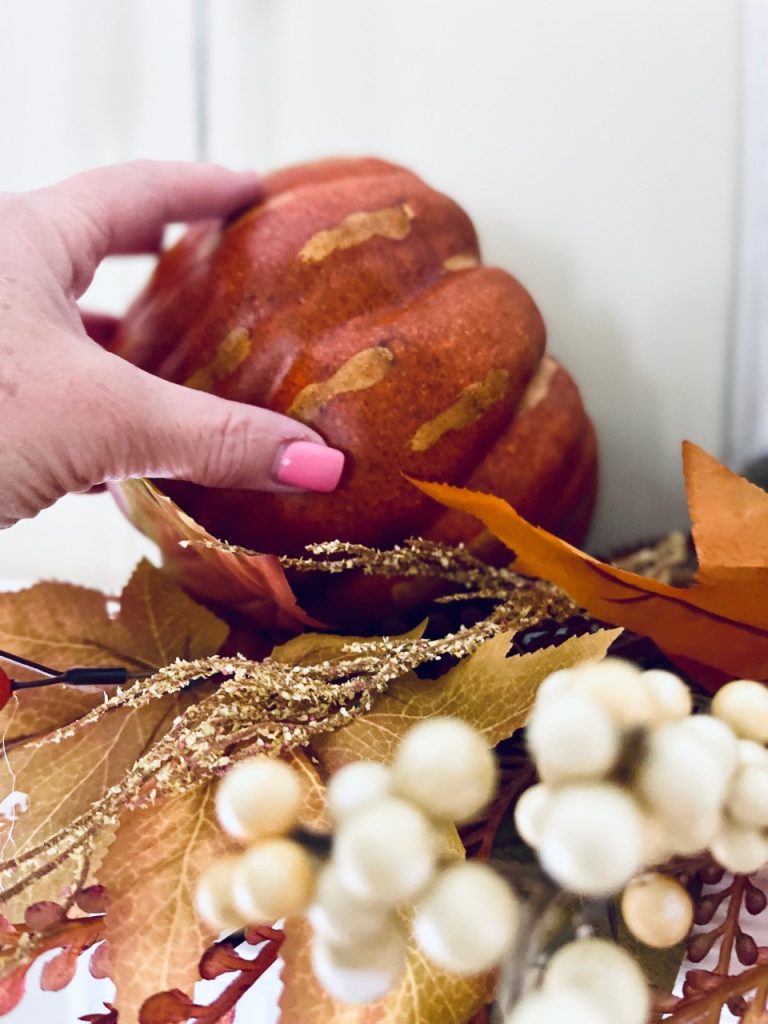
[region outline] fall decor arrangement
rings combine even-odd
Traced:
[[[93,1024],[220,1024],[244,1017],[241,1000],[274,967],[281,971],[280,1024],[716,1024],[729,1013],[746,1024],[768,1021],[768,954],[749,926],[768,906],[760,874],[768,859],[768,496],[690,443],[683,450],[693,540],[675,534],[606,562],[579,551],[594,496],[595,439],[574,384],[544,351],[543,323],[530,297],[511,276],[481,264],[472,224],[457,206],[404,169],[376,160],[337,160],[279,171],[267,179],[266,201],[223,225],[195,227],[160,260],[154,277],[125,320],[113,349],[164,378],[294,415],[347,453],[347,474],[334,495],[253,493],[142,479],[114,487],[121,506],[162,548],[164,568],[141,562],[119,598],[58,582],[0,596],[0,1014],[18,1006],[37,961],[42,989],[63,990],[86,958],[91,974],[114,982],[112,1001],[80,1018]],[[219,979],[208,1001],[193,990],[199,979]]]

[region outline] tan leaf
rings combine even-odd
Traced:
[[[0,736],[5,735],[5,756],[0,761],[0,862],[18,859],[86,811],[121,779],[148,747],[166,731],[190,697],[157,699],[144,707],[119,709],[104,717],[98,727],[79,732],[59,742],[34,745],[24,743],[79,718],[102,699],[100,692],[86,693],[66,685],[18,693],[0,717]],[[160,667],[179,657],[202,657],[216,652],[226,637],[227,627],[185,595],[166,575],[145,561],[138,566],[121,597],[118,616],[109,616],[104,595],[95,591],[58,584],[41,584],[21,593],[0,595],[1,644],[16,653],[59,667],[117,664],[139,669]],[[2,910],[11,917],[20,905],[37,899],[60,898],[62,886],[72,881],[72,864],[42,877],[17,900],[6,896]],[[4,893],[12,889],[17,873],[11,869],[0,876]]]
[[[319,832],[331,832],[331,823],[326,808],[325,785],[318,767],[304,751],[297,749],[287,753],[284,758],[294,769],[300,777],[302,785],[302,799],[299,818],[300,824],[306,828]]]
[[[40,736],[55,729],[68,724],[83,716],[101,700],[101,693],[63,684],[57,684],[27,691],[17,691],[0,714],[0,740],[7,751],[15,745]]]
[[[177,987],[190,993],[198,976],[198,959],[215,936],[203,926],[194,909],[194,897],[199,877],[212,861],[225,850],[225,840],[214,814],[213,786],[204,785],[162,801],[152,807],[126,813],[102,865],[100,879],[109,892],[105,934],[110,947],[111,975],[117,989],[115,1000],[122,1021],[136,1021],[141,1004],[153,993]]]
[[[176,698],[165,698],[138,709],[120,709],[105,717],[96,729],[83,730],[57,744],[16,746],[0,764],[0,791],[10,813],[0,818],[0,861],[18,858],[30,849],[43,842],[87,810],[113,785],[121,781],[126,772],[153,741],[171,725],[181,706]],[[0,897],[0,909],[5,916],[15,918],[22,907],[35,900],[60,899],[62,886],[72,881],[73,868],[70,863],[62,869],[45,875],[16,899]],[[15,871],[0,873],[0,891],[7,891],[14,882]],[[11,811],[15,793],[16,813]]]
[[[327,661],[332,663],[351,656],[345,650],[350,644],[360,642],[375,643],[380,637],[368,637],[350,636],[322,633],[306,632],[273,649],[270,656],[273,660],[290,665],[312,665]],[[426,629],[427,619],[409,631],[401,635],[390,638],[392,640],[419,639]]]
[[[330,998],[314,976],[310,959],[311,926],[303,919],[292,919],[286,923],[286,938],[280,951],[284,964],[282,975],[284,987],[280,1001],[280,1024],[463,1024],[491,998],[493,990],[492,980],[487,976],[465,978],[443,972],[424,958],[415,947],[411,947],[404,976],[394,991],[382,1001],[366,1006],[355,1006],[339,1003]]]
[[[424,718],[439,715],[453,715],[463,719],[484,733],[493,746],[523,725],[532,706],[539,684],[551,672],[586,661],[602,659],[622,630],[602,630],[582,637],[572,637],[563,644],[522,655],[506,657],[513,633],[499,634],[436,681],[421,680],[412,672],[393,683],[369,713],[340,730],[314,738],[312,746],[327,772],[333,772],[348,762],[358,760],[390,761],[396,746],[407,730]]]
[[[226,637],[228,627],[211,613],[190,599],[169,576],[143,560],[136,568],[119,601],[119,613],[114,617],[109,616],[106,596],[97,590],[58,583],[41,583],[21,592],[0,594],[0,648],[60,670],[75,666],[122,665],[136,670],[164,666],[177,657],[193,659],[218,651]]]

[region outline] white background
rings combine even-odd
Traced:
[[[736,463],[750,451],[750,422],[733,433],[729,383],[736,375],[747,388],[754,369],[745,355],[735,375],[733,345],[739,229],[741,154],[744,3],[734,0],[213,0],[210,7],[209,157],[259,169],[331,153],[377,153],[410,165],[466,206],[478,226],[487,259],[511,270],[529,287],[546,316],[552,349],[577,376],[602,440],[602,486],[593,544],[601,548],[685,524],[679,444],[688,437],[721,456],[727,447]],[[190,158],[196,155],[194,45],[195,0],[7,0],[0,7],[0,190],[30,189],[92,165],[140,156]],[[0,579],[59,577],[118,590],[146,543],[122,521],[107,497],[71,497],[39,517],[0,534]],[[117,311],[147,273],[146,261],[121,261],[98,276],[90,303]],[[57,1019],[49,1001],[13,1020]],[[754,351],[754,329],[742,319],[742,352]]]

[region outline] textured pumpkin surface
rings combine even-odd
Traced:
[[[165,481],[159,485],[214,535],[265,552],[298,553],[307,542],[336,538],[385,546],[412,535],[466,542],[492,556],[476,520],[434,505],[404,479],[402,474],[490,491],[511,501],[525,516],[574,541],[584,534],[594,498],[596,457],[593,431],[571,378],[544,352],[545,334],[542,318],[527,291],[507,272],[481,265],[476,235],[468,216],[453,202],[404,169],[376,159],[338,159],[289,168],[266,177],[266,200],[226,225],[196,225],[161,258],[152,280],[125,318],[112,350],[159,376],[229,398],[274,409],[312,426],[348,457],[341,484],[334,494],[267,494]]]

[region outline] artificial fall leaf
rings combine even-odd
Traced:
[[[272,660],[291,665],[304,666],[319,664],[325,662],[334,663],[350,657],[349,649],[350,645],[359,643],[374,644],[383,638],[377,637],[365,637],[324,633],[306,632],[274,648],[270,656]],[[389,638],[393,642],[409,639],[420,639],[423,635],[427,625],[426,619],[406,633]]]
[[[687,588],[677,587],[606,564],[526,521],[502,499],[441,484],[413,481],[425,493],[448,506],[478,516],[490,531],[516,553],[515,570],[555,582],[593,615],[652,638],[672,660],[710,688],[727,678],[740,677],[768,680],[768,602],[764,599],[768,582],[768,494],[737,476],[695,445],[684,444],[684,468],[693,530],[700,566],[694,584]]]
[[[296,749],[285,754],[285,759],[298,775],[301,783],[301,803],[299,811],[299,821],[302,826],[313,831],[327,833],[331,831],[331,821],[326,808],[325,786],[318,767],[304,751]]]
[[[104,858],[99,875],[109,894],[105,933],[110,949],[111,975],[118,991],[114,1000],[123,1021],[136,1021],[143,1002],[154,993],[171,988],[191,990],[198,976],[197,967],[201,952],[216,937],[202,924],[194,908],[195,891],[201,874],[226,848],[225,838],[214,816],[214,787],[206,783],[177,796],[167,798],[150,807],[123,814],[113,843]]]
[[[0,882],[3,892],[0,903],[6,914],[22,905],[13,899],[12,889],[17,873],[13,864],[4,872],[2,862],[16,861],[77,817],[101,797],[170,726],[184,703],[180,697],[165,698],[140,708],[123,708],[105,717],[97,729],[84,730],[55,743],[40,743],[46,732],[75,720],[101,701],[101,693],[83,693],[74,687],[55,686],[17,694],[0,716],[0,729],[5,733],[5,755],[0,762]],[[139,669],[161,667],[178,657],[195,658],[215,653],[226,638],[227,626],[184,594],[179,586],[145,561],[138,566],[120,598],[119,612],[114,618],[108,615],[105,596],[95,591],[58,584],[41,584],[20,593],[0,595],[0,645],[17,653],[62,669],[77,664],[89,666],[120,664]],[[44,874],[24,896],[24,901],[57,898],[71,868]]]
[[[280,1024],[401,1024],[466,1024],[470,1017],[491,999],[494,986],[492,976],[462,977],[444,972],[429,961],[411,944],[404,975],[392,993],[380,1002],[364,1006],[354,1006],[334,1001],[325,991],[315,977],[311,964],[311,927],[306,920],[297,918],[288,921],[285,928],[286,938],[281,950],[283,991],[280,1000]]]
[[[507,657],[513,633],[503,633],[489,640],[437,680],[423,680],[411,672],[394,682],[369,713],[336,732],[315,737],[311,746],[329,774],[351,761],[361,760],[390,761],[397,745],[408,730],[422,719],[440,714],[460,717],[485,735],[491,746],[511,735],[526,722],[541,681],[552,672],[584,662],[601,660],[622,631],[607,630],[568,639],[565,643],[526,654]]]
[[[110,486],[113,494],[120,506],[129,511],[129,518],[160,546],[166,566],[189,592],[209,602],[224,604],[263,626],[271,625],[278,629],[293,631],[308,625],[316,627],[322,625],[300,608],[277,556],[234,552],[220,546],[206,547],[209,542],[215,543],[215,538],[146,479],[134,479]]]
[[[166,698],[137,709],[121,709],[105,717],[97,729],[82,730],[56,744],[24,744],[11,749],[0,765],[0,784],[4,795],[18,794],[16,813],[0,818],[0,861],[18,860],[87,810],[112,786],[120,782],[127,771],[154,740],[170,727],[180,708],[177,698]],[[43,875],[19,896],[9,895],[18,872],[12,867],[4,872],[0,862],[0,911],[14,917],[30,901],[60,898],[62,886],[71,881],[72,866],[68,864]]]
[[[172,579],[145,560],[137,566],[119,600],[119,610],[114,617],[110,615],[105,595],[98,591],[62,583],[41,583],[21,592],[0,594],[0,647],[57,669],[65,669],[76,665],[89,666],[123,665],[136,670],[161,667],[178,657],[192,659],[218,651],[226,638],[227,627],[211,613],[190,599]]]

